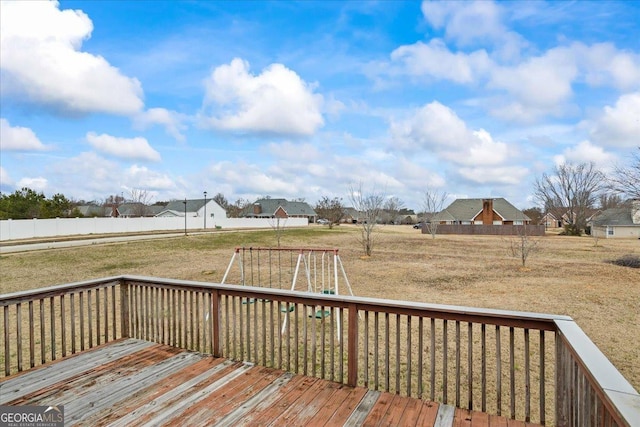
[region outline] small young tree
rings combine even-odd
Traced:
[[[345,214],[344,207],[342,203],[342,199],[336,197],[332,199],[326,196],[324,196],[319,200],[314,209],[318,215],[319,218],[323,218],[329,220],[329,228],[332,228],[334,224],[339,224],[343,218]]]
[[[522,267],[524,268],[530,255],[534,253],[540,249],[540,240],[531,236],[528,231],[526,223],[519,227],[518,235],[513,237],[510,241],[511,256],[521,259]]]
[[[365,190],[361,182],[356,186],[350,184],[349,191],[349,197],[355,210],[361,213],[363,217],[363,221],[359,224],[361,233],[359,240],[366,256],[371,256],[374,244],[374,238],[373,233],[385,199],[383,193],[377,192],[375,188],[369,191]]]
[[[448,196],[447,192],[441,192],[437,190],[429,188],[425,191],[423,201],[424,219],[427,229],[434,240],[436,235],[438,226],[438,222],[433,220],[436,215],[441,211]]]
[[[147,190],[135,189],[136,188],[129,190],[130,201],[135,204],[133,211],[133,215],[142,217],[147,215],[149,211],[148,205],[150,204],[153,197]]]
[[[273,217],[269,219],[269,223],[273,231],[274,231],[277,243],[277,247],[280,248],[281,246],[281,239],[284,233],[287,218]]]

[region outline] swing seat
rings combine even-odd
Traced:
[[[325,318],[330,316],[331,312],[330,310],[319,310],[315,311],[315,314],[310,314],[309,317],[319,319]]]
[[[335,295],[335,290],[333,289],[323,289],[322,292],[322,294],[331,295]]]
[[[284,313],[288,312],[292,312],[295,310],[295,306],[293,305],[289,305],[288,309],[286,304],[281,304],[280,307],[280,311]]]

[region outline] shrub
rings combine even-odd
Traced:
[[[626,267],[635,268],[640,268],[640,258],[639,256],[631,255],[625,255],[621,257],[614,260],[608,261],[611,263],[615,265]]]

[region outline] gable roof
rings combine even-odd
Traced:
[[[186,212],[197,212],[203,207],[205,203],[204,199],[193,199],[189,200],[186,200]],[[180,212],[184,213],[185,207],[184,200],[175,200],[169,202],[164,208],[163,210],[168,210],[173,211]],[[207,199],[207,202],[211,201],[211,199]]]
[[[621,208],[613,208],[602,211],[593,219],[593,226],[635,226],[640,227],[640,224],[634,223],[632,215],[632,209],[626,207]]]
[[[316,216],[317,214],[313,208],[307,202],[292,201],[288,201],[285,199],[259,199],[251,205],[246,208],[244,212],[245,216],[273,216],[280,206],[285,211],[288,216]],[[257,204],[261,206],[261,213],[257,215],[253,213],[253,206]]]
[[[434,216],[433,220],[440,221],[472,221],[478,214],[482,212],[484,198],[475,198],[471,199],[457,199],[446,208]],[[493,211],[506,221],[523,220],[531,220],[529,217],[510,203],[505,198],[495,198],[493,201]]]

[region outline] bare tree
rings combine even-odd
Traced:
[[[251,203],[250,201],[240,198],[234,203],[230,204],[226,207],[227,216],[230,218],[236,218],[240,217],[242,213]]]
[[[364,190],[362,182],[355,186],[350,184],[349,191],[349,197],[355,210],[361,213],[363,220],[361,224],[359,224],[361,233],[359,241],[361,243],[366,256],[371,256],[373,250],[374,242],[373,232],[382,209],[385,198],[383,193],[377,192],[375,188],[370,191]]]
[[[146,190],[136,189],[134,188],[129,190],[130,201],[134,204],[132,209],[132,213],[136,216],[146,216],[149,212],[148,206],[151,202],[153,196]]]
[[[435,216],[441,211],[448,196],[447,192],[441,192],[437,190],[427,188],[424,194],[423,203],[424,219],[427,229],[434,240],[436,235],[438,226],[438,222],[434,220]]]
[[[221,207],[226,210],[229,208],[230,204],[226,198],[222,193],[217,193],[213,198],[212,200],[216,202]]]
[[[551,175],[543,174],[535,183],[535,195],[544,207],[558,218],[564,217],[567,224],[565,228],[568,235],[579,235],[586,226],[587,211],[593,207],[605,183],[605,176],[595,168],[592,162],[575,165],[571,164],[562,164],[555,167],[554,171]]]
[[[397,197],[394,196],[387,199],[384,204],[383,209],[384,213],[384,217],[385,222],[389,224],[393,224],[400,211],[404,208],[404,202]]]
[[[339,224],[343,217],[345,216],[344,207],[342,203],[342,199],[336,197],[332,199],[326,196],[319,200],[314,209],[320,218],[328,219],[329,223],[329,228],[332,228],[334,224]]]
[[[631,157],[631,160],[628,166],[615,166],[613,173],[609,178],[607,187],[615,192],[626,195],[628,198],[640,200],[640,147],[638,147],[638,151],[634,152]]]

